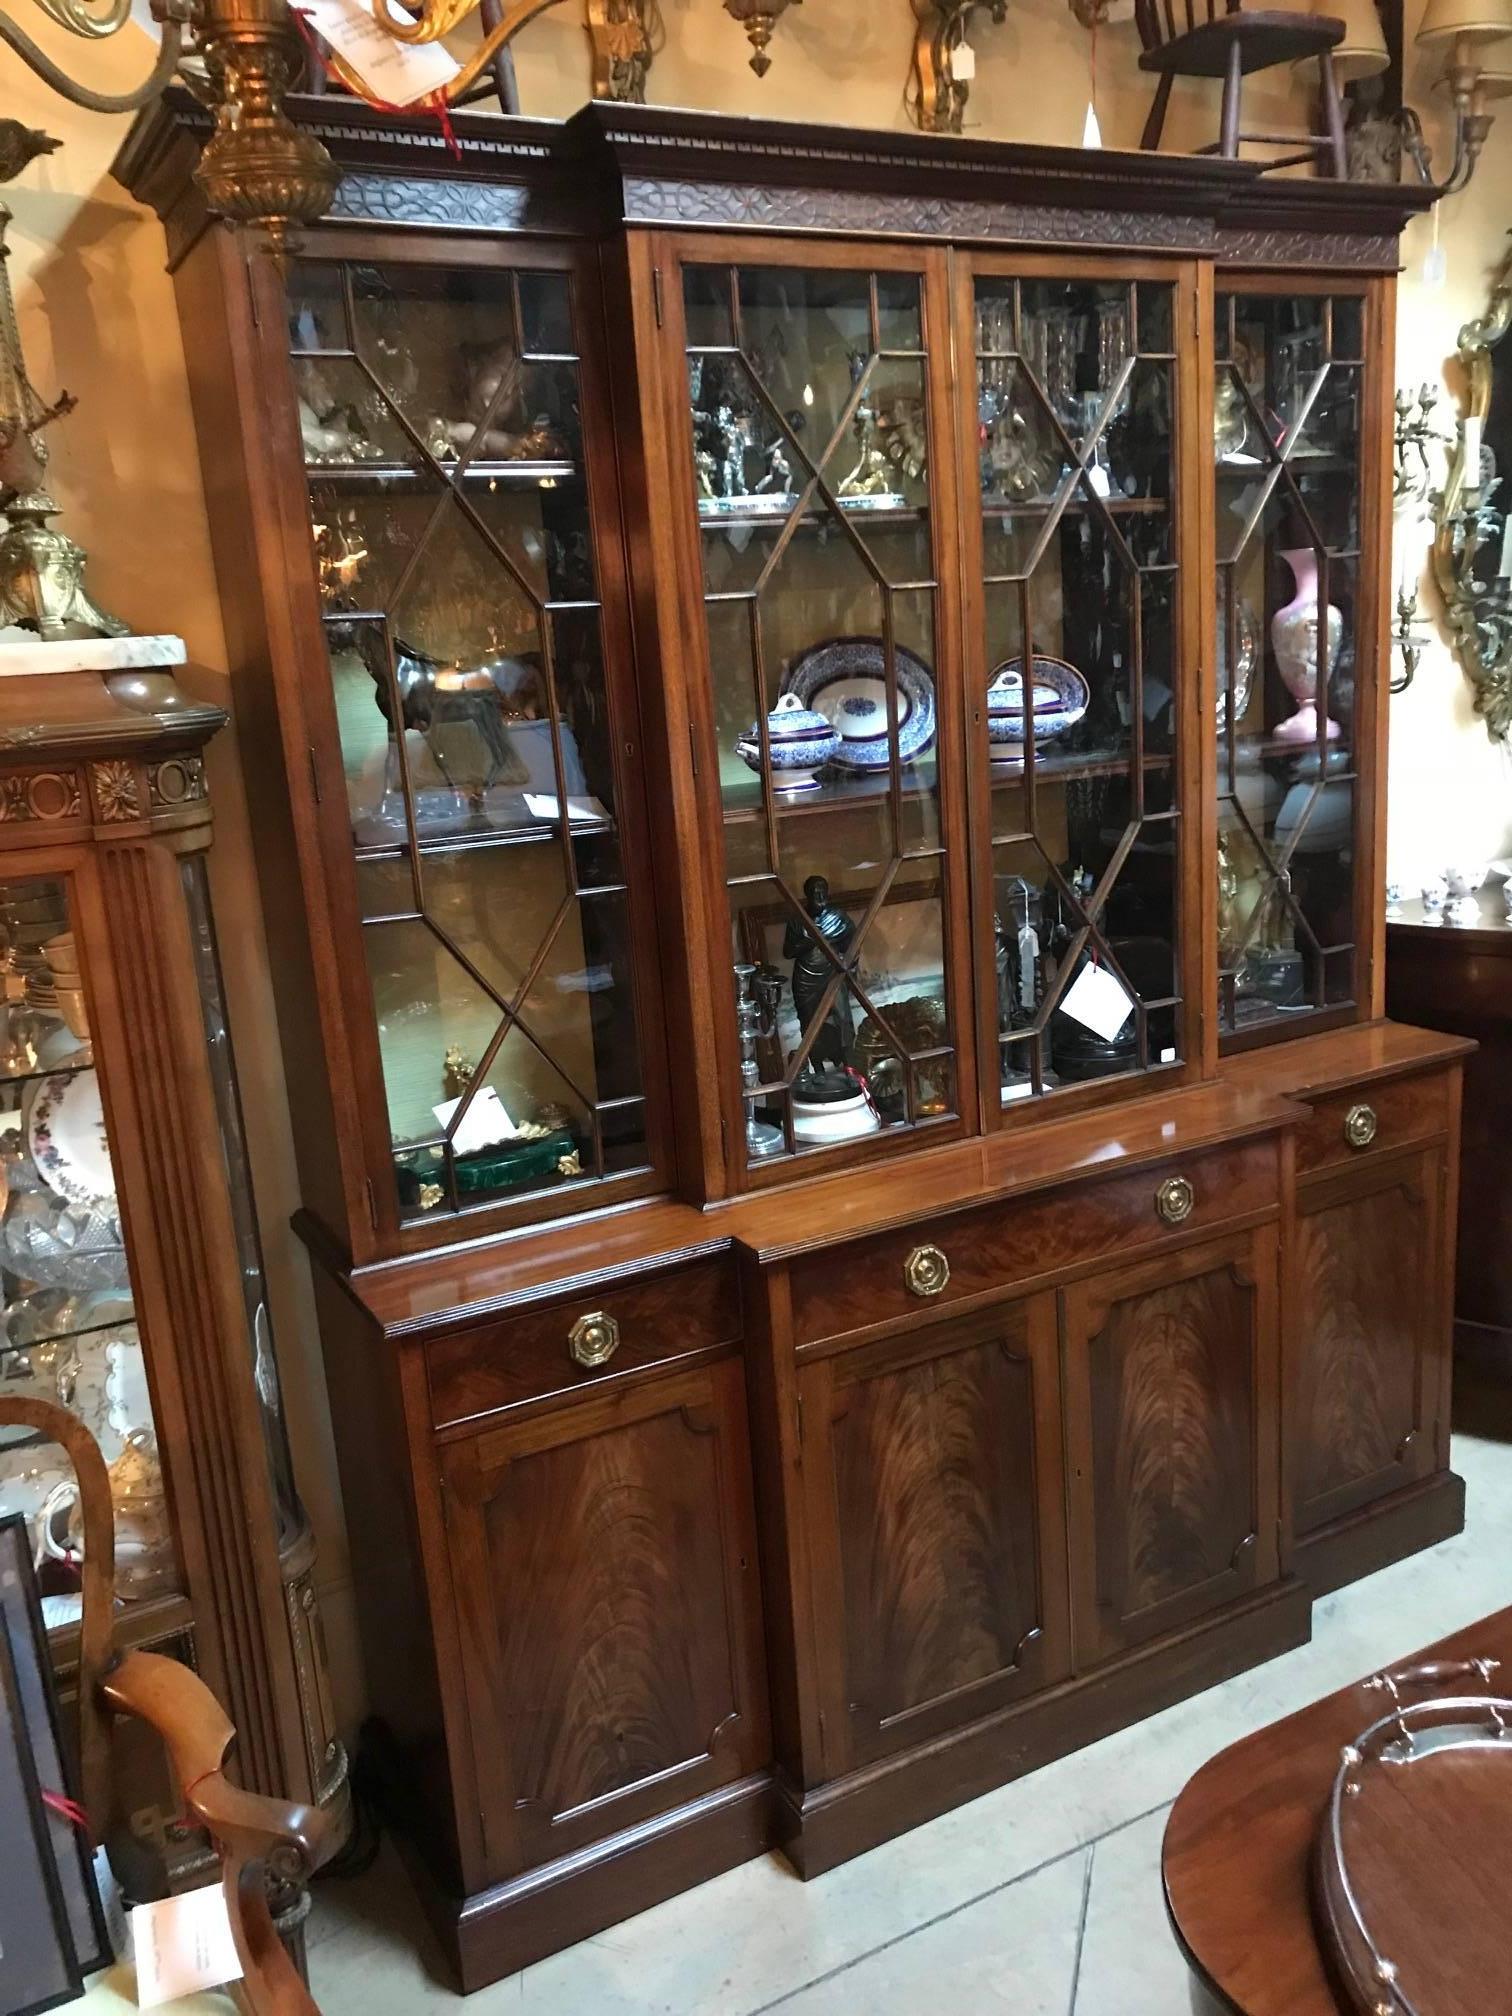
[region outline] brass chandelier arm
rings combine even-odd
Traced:
[[[455,30],[476,10],[477,0],[425,0],[417,18],[396,12],[390,0],[373,0],[374,18],[385,33],[398,41],[412,45],[435,42]],[[561,0],[515,0],[485,32],[482,41],[441,94],[451,103],[464,96],[518,32],[547,9],[561,4]]]
[[[131,0],[109,0],[102,12],[92,11],[88,0],[36,0],[42,10],[69,32],[85,38],[102,39],[118,31],[130,17]]]
[[[72,103],[88,111],[107,114],[135,111],[158,96],[172,78],[182,56],[183,26],[176,20],[165,20],[156,61],[145,80],[131,91],[114,94],[98,92],[72,79],[5,13],[0,11],[0,39],[7,43],[42,81]],[[73,31],[93,36],[110,31],[93,28]]]

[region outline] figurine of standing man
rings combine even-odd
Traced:
[[[783,946],[784,956],[794,960],[791,981],[794,1005],[801,1032],[807,1033],[834,974],[834,963],[808,931],[795,921],[788,925]],[[812,1073],[832,1066],[842,1071],[847,1065],[853,1037],[849,988],[842,982],[809,1052],[807,1070]],[[803,891],[805,909],[815,929],[843,964],[857,928],[846,913],[831,903],[828,880],[820,874],[806,879]]]

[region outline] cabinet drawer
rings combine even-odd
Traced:
[[[738,1341],[741,1334],[739,1292],[733,1269],[726,1261],[708,1261],[678,1271],[652,1276],[622,1288],[591,1291],[528,1313],[437,1340],[427,1350],[432,1425],[442,1430],[539,1399],[598,1385],[624,1373],[665,1366],[703,1350]]]
[[[1451,1100],[1450,1072],[1439,1071],[1381,1082],[1370,1082],[1310,1101],[1310,1116],[1297,1133],[1297,1168],[1303,1174],[1344,1164],[1364,1154],[1385,1152],[1438,1136],[1448,1129]]]
[[[1062,1188],[916,1224],[904,1230],[802,1258],[790,1270],[794,1337],[801,1345],[917,1314],[1021,1282],[1063,1272],[1108,1256],[1144,1250],[1174,1235],[1208,1228],[1279,1204],[1278,1148],[1273,1137],[1239,1147],[1148,1166],[1124,1177]],[[1182,1178],[1191,1188],[1190,1210],[1174,1227],[1163,1218],[1156,1205],[1164,1184]],[[921,1248],[938,1250],[949,1267],[945,1285],[931,1294],[927,1260],[914,1288],[909,1285],[910,1258]]]

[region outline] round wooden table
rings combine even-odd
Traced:
[[[1192,1778],[1173,1807],[1162,1849],[1163,1880],[1171,1924],[1192,1973],[1194,2010],[1241,2016],[1347,2016],[1352,2008],[1332,1987],[1313,1925],[1310,1858],[1343,1747],[1380,1715],[1380,1696],[1364,1692],[1363,1679],[1220,1752]],[[1512,1609],[1505,1609],[1422,1651],[1391,1662],[1391,1668],[1431,1661],[1456,1661],[1485,1656],[1503,1662],[1503,1683],[1512,1669]],[[1457,1975],[1476,1962],[1462,1948],[1445,1961]],[[1484,1900],[1495,1924],[1503,1921],[1505,1891],[1498,1913],[1493,1895]],[[1505,1871],[1490,1869],[1488,1883],[1504,1887]]]

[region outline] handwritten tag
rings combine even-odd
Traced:
[[[491,1085],[478,1092],[452,1138],[453,1154],[468,1154],[514,1138],[518,1130],[502,1105],[497,1091]],[[434,1115],[443,1127],[448,1125],[461,1104],[458,1098],[433,1107]]]
[[[1112,1043],[1123,1029],[1133,1011],[1134,1003],[1125,988],[1107,968],[1089,962],[1082,970],[1060,1003],[1061,1010],[1090,1030],[1105,1042]]]
[[[440,42],[414,43],[398,41],[381,26],[367,0],[295,0],[311,24],[354,73],[376,102],[405,107],[442,89],[458,75],[461,67]],[[391,13],[408,21],[414,17],[391,0]]]
[[[237,1955],[225,1896],[217,1883],[135,1907],[130,1914],[139,2008],[147,2009],[240,1979],[244,1971]]]

